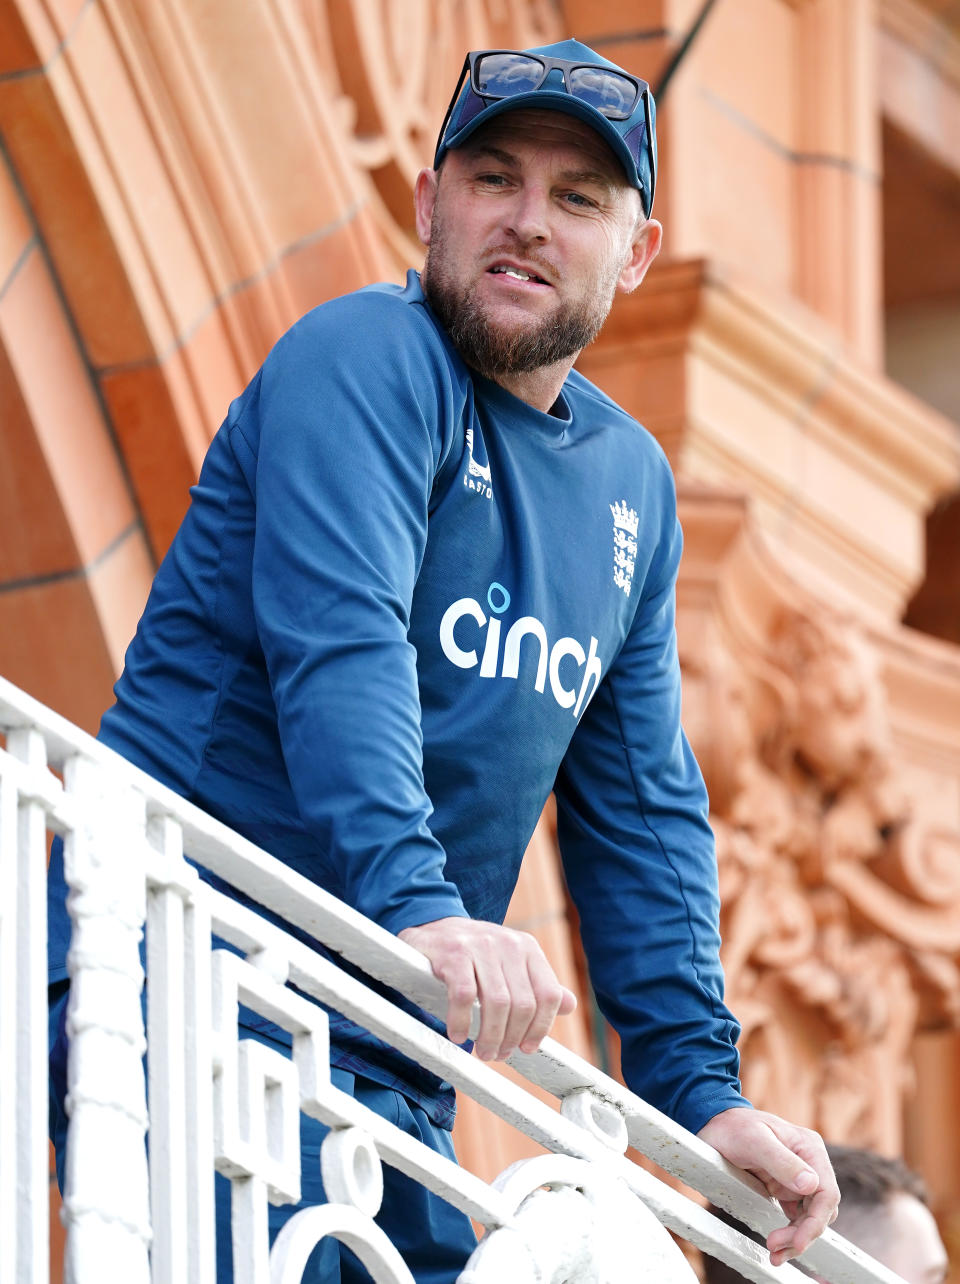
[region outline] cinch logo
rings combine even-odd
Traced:
[[[550,646],[544,624],[534,616],[523,616],[513,622],[502,639],[502,615],[508,610],[511,599],[509,592],[495,581],[489,587],[487,594],[488,617],[480,603],[471,598],[460,598],[447,608],[440,622],[439,637],[444,655],[459,668],[470,669],[480,665],[480,678],[504,677],[517,679],[519,672],[521,645],[528,638],[527,647],[538,647],[535,689],[543,694],[548,679],[552,694],[562,708],[573,708],[573,715],[578,719],[594,694],[601,678],[601,664],[597,655],[598,640],[591,636],[588,654],[575,638],[562,637]],[[563,677],[570,678],[571,661],[584,670],[579,688],[564,686]],[[482,657],[468,644],[483,639]],[[460,643],[454,636],[459,623],[468,619],[475,623],[460,627]]]

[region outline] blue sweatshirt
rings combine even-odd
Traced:
[[[209,449],[185,519],[159,571],[99,734],[103,742],[390,931],[456,914],[502,922],[530,835],[551,789],[556,793],[563,866],[576,905],[597,1001],[620,1035],[627,1085],[693,1131],[727,1106],[740,1105],[735,1021],[722,1002],[715,856],[703,781],[680,725],[680,679],[674,629],[674,591],[681,546],[672,474],[655,439],[583,377],[572,371],[549,415],[467,369],[425,301],[413,272],[404,289],[381,284],[332,301],[308,314],[283,337],[230,411]],[[333,1061],[409,1092],[442,1124],[453,1121],[450,1088],[333,1012]],[[59,852],[51,867],[51,980],[64,977],[67,929]]]

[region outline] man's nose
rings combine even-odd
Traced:
[[[507,214],[508,229],[523,243],[537,242],[543,244],[551,238],[549,194],[536,185],[525,185],[516,195]]]

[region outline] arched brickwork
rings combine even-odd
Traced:
[[[0,664],[7,676],[87,726],[95,726],[149,587],[153,563],[162,556],[182,515],[205,448],[223,413],[281,332],[308,308],[333,295],[398,271],[375,228],[370,197],[348,160],[342,131],[296,18],[263,5],[60,3],[25,0],[6,10],[0,48],[0,223],[4,257],[0,294],[5,447],[14,466],[4,472],[10,492],[2,509],[4,560],[0,565],[0,610],[18,626],[3,629]]]

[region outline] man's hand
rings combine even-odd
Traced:
[[[400,930],[397,936],[426,955],[436,976],[446,985],[448,998],[446,1022],[448,1035],[454,1043],[464,1043],[468,1037],[472,1004],[479,998],[481,1021],[476,1043],[477,1055],[484,1060],[506,1059],[518,1048],[527,1054],[536,1051],[558,1014],[569,1014],[576,1007],[576,997],[559,982],[535,938],[529,934],[483,921],[451,917]]]
[[[745,1108],[732,1108],[715,1115],[697,1134],[731,1163],[754,1174],[765,1186],[769,1194],[779,1200],[791,1222],[769,1233],[766,1241],[772,1265],[779,1265],[803,1252],[837,1216],[840,1194],[823,1141],[816,1132],[789,1123],[773,1114]]]

